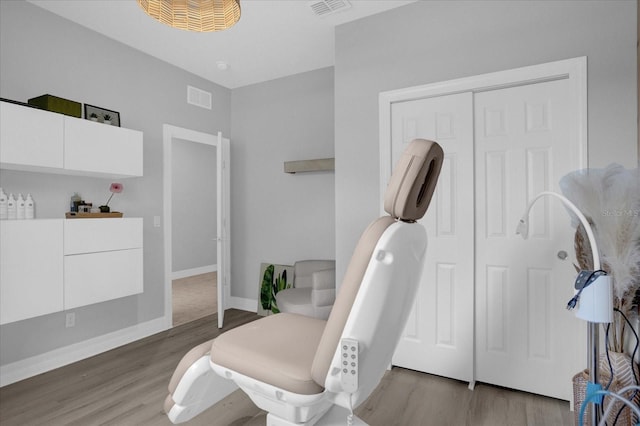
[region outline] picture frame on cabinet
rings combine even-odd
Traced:
[[[119,112],[114,111],[99,107],[87,104],[84,104],[84,115],[85,119],[102,123],[119,127],[121,126],[120,120],[120,116]]]

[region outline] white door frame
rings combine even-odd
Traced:
[[[226,305],[225,300],[229,300],[229,269],[230,265],[229,228],[229,167],[228,163],[229,147],[229,140],[222,137],[220,131],[217,136],[185,128],[163,124],[163,183],[164,249],[164,290],[165,295],[164,318],[166,329],[171,328],[173,324],[172,297],[172,141],[177,139],[214,146],[217,151],[216,161],[217,171],[217,186],[216,190],[218,211],[217,220],[217,250],[218,296],[217,301],[218,323],[219,328],[223,327],[224,312]]]
[[[578,114],[579,125],[580,163],[582,168],[586,168],[588,164],[587,97],[587,57],[582,57],[575,58],[491,73],[383,92],[379,94],[380,193],[380,206],[384,205],[384,193],[391,174],[392,167],[391,160],[391,109],[393,103],[465,92],[478,92],[542,82],[563,79],[569,79],[572,97],[575,101]]]
[[[588,167],[587,96],[587,57],[579,57],[570,59],[474,76],[383,92],[379,94],[380,172],[380,205],[384,206],[384,195],[392,170],[392,105],[396,103],[468,92],[474,93],[543,82],[566,79],[569,81],[570,98],[573,102],[578,115],[578,132],[579,156],[578,161],[580,169]],[[475,381],[475,351],[473,372],[474,380],[469,384],[469,388],[473,389]]]

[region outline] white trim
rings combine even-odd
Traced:
[[[253,299],[231,296],[227,298],[228,302],[228,308],[233,308],[250,312],[257,312],[258,303],[257,299]]]
[[[579,131],[578,137],[580,149],[579,156],[580,168],[588,167],[587,102],[587,57],[579,57],[570,59],[490,73],[390,91],[380,92],[379,97],[380,185],[381,206],[384,205],[383,196],[390,178],[392,166],[391,161],[391,109],[393,103],[466,92],[478,92],[554,80],[567,79],[571,82],[572,97],[576,100],[578,113]]]
[[[217,265],[209,265],[172,272],[172,280],[180,279],[193,276],[217,271]]]
[[[462,78],[379,93],[379,120],[380,186],[379,195],[381,199],[380,205],[384,206],[384,194],[392,172],[391,153],[391,121],[392,107],[394,103],[468,92],[474,93],[543,82],[568,79],[570,90],[569,96],[577,112],[578,130],[578,142],[579,150],[578,155],[579,169],[588,168],[587,66],[587,57],[579,57],[570,59]],[[471,381],[468,387],[473,388],[475,380]],[[474,378],[475,376],[475,353],[474,355]]]
[[[160,317],[152,320],[76,343],[41,354],[4,365],[0,366],[0,387],[73,363],[160,332],[166,330],[164,318]]]
[[[221,133],[214,135],[163,123],[163,203],[164,225],[163,231],[164,235],[164,282],[165,290],[164,319],[166,328],[171,328],[173,324],[172,305],[172,288],[171,283],[173,278],[172,265],[172,196],[171,192],[172,180],[172,140],[179,139],[215,146],[219,153],[223,146],[228,143],[228,139],[222,138]],[[230,271],[226,271],[227,279],[223,277],[219,282],[223,284],[225,294],[229,294],[229,283],[226,282]],[[219,196],[222,169],[220,167],[221,155],[218,155],[218,198]],[[218,313],[224,313],[225,304],[218,296]],[[225,231],[228,239],[228,219],[224,229],[220,229],[220,216],[218,222],[218,233]],[[225,264],[221,267],[223,271],[230,261],[227,254]],[[223,245],[228,246],[229,241],[225,240]],[[224,166],[228,173],[228,164]]]

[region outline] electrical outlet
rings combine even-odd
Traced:
[[[68,328],[74,327],[75,325],[76,318],[75,317],[75,313],[71,312],[66,314],[65,327]]]
[[[161,216],[153,216],[153,226],[155,227],[159,227],[161,226],[160,217]]]

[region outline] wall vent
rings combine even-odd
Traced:
[[[187,100],[188,104],[194,105],[200,107],[211,110],[212,108],[212,95],[211,93],[191,86],[187,86]]]
[[[319,16],[323,16],[334,13],[338,11],[350,8],[351,4],[346,0],[315,0],[310,2],[309,1],[309,6],[315,14]]]

